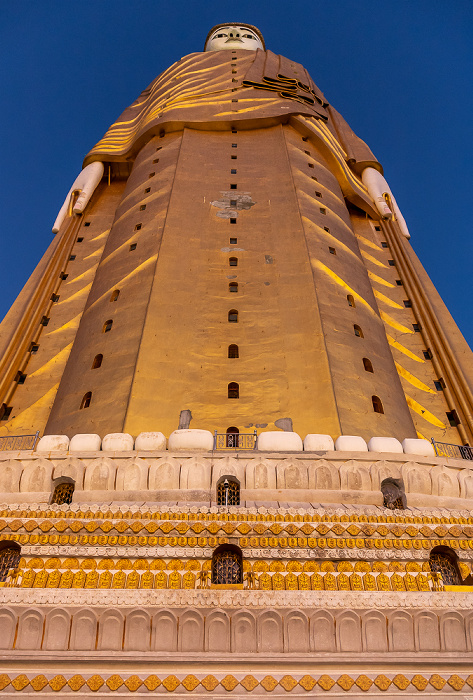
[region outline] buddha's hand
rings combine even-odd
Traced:
[[[74,205],[72,210],[74,214],[78,214],[82,213],[103,176],[104,170],[104,166],[102,162],[93,162],[84,168],[75,180],[58,214],[52,229],[53,233],[57,233],[67,215],[71,200],[74,192],[79,192],[79,195]]]
[[[410,238],[410,234],[405,221],[387,182],[381,173],[372,167],[366,167],[362,173],[362,180],[375,204],[378,211],[383,219],[396,220],[402,233],[406,238]]]

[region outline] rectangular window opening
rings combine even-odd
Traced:
[[[86,227],[90,226],[91,222],[85,222],[84,225]]]
[[[314,164],[310,163],[308,163],[308,167],[310,168],[314,168]]]
[[[153,160],[153,164],[159,163],[159,158]]]
[[[5,404],[0,405],[0,421],[4,421],[8,420],[10,416],[12,411],[12,407]]]
[[[59,276],[61,280],[66,280],[68,276],[68,273],[61,272],[60,276]]]
[[[30,353],[35,353],[37,352],[39,348],[39,344],[32,342],[29,349]]]
[[[384,242],[381,242],[382,249],[383,248],[387,249],[389,247],[387,242],[383,241]]]
[[[427,360],[432,360],[432,356],[433,357],[431,352],[430,349],[426,349],[428,350],[423,351],[424,358]]]
[[[457,413],[455,409],[446,413],[447,417],[448,420],[451,427],[455,427],[459,425],[460,421]]]
[[[237,219],[235,218],[230,218],[230,224],[235,224],[237,223]]]
[[[317,191],[315,191],[315,193],[316,197],[322,198],[320,197],[322,197],[322,193]]]
[[[72,254],[74,255],[70,255],[69,260],[70,261],[72,261],[76,259],[76,255]]]
[[[52,302],[54,303],[58,302],[60,297],[56,294],[52,294],[51,299]]]
[[[41,325],[43,326],[47,326],[49,322],[49,317],[45,316],[43,316],[40,322]]]
[[[19,371],[16,376],[16,380],[17,384],[24,384],[26,379],[26,374]]]
[[[330,254],[336,255],[336,249],[333,247],[329,247],[329,250]]]
[[[330,228],[328,227],[324,227],[324,229],[326,232],[330,232]]]
[[[320,208],[320,213],[324,215],[326,215],[326,209],[324,208]]]
[[[83,242],[84,238],[82,237],[78,237],[76,240],[77,243],[79,243]]]
[[[397,286],[403,286],[403,284],[402,280],[398,279],[396,279],[396,282]]]
[[[311,176],[311,180],[312,178],[313,180],[318,182],[318,181],[317,177],[313,176]]]
[[[237,169],[233,168],[232,170],[231,168],[231,174],[237,174]]]
[[[130,251],[134,251],[137,247],[137,245],[138,244],[134,243],[130,245],[129,249]]]
[[[411,300],[403,300],[403,303],[406,308],[410,308],[412,307],[412,303]]]
[[[388,261],[389,266],[395,266],[395,261],[391,259],[389,260]]]
[[[377,226],[375,226],[375,230],[377,231],[381,231],[381,227]]]
[[[230,189],[237,189],[237,184],[230,184]]]
[[[443,390],[445,387],[445,382],[441,378],[438,380],[434,380],[434,385],[437,391],[443,391]]]
[[[234,237],[230,238],[230,244],[234,245],[237,244],[237,238],[232,238]]]
[[[151,189],[149,186],[148,188],[146,188],[144,192],[147,193],[148,193],[152,190]]]
[[[421,332],[421,325],[417,323],[413,324],[413,326],[414,332]]]
[[[134,230],[137,231],[141,230],[142,226],[142,224],[140,223],[138,224],[136,224]]]
[[[151,172],[148,177],[149,178],[151,178],[155,176],[155,172]]]
[[[141,205],[139,209],[141,210],[139,211],[143,211],[145,210],[147,205],[143,204],[145,205]]]
[[[231,155],[231,159],[232,159],[236,160],[237,158],[237,156],[235,155]]]

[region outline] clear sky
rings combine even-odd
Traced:
[[[0,318],[3,317],[52,238],[51,227],[58,210],[87,153],[114,120],[162,70],[186,54],[201,50],[208,30],[216,23],[231,21],[254,23],[263,33],[268,48],[303,64],[326,96],[380,160],[412,234],[412,244],[469,343],[473,345],[473,317],[470,299],[473,270],[472,216],[473,10],[472,0],[411,0],[247,1],[82,0],[81,4],[65,0],[0,0],[1,181],[0,220],[2,229]]]

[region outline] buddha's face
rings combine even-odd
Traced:
[[[250,50],[263,49],[262,43],[258,36],[253,31],[246,27],[242,27],[231,25],[228,25],[217,28],[212,34],[206,44],[205,51],[235,50],[235,49]]]

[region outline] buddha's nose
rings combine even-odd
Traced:
[[[235,30],[230,30],[229,33],[229,38],[234,38],[232,39],[238,38],[238,39],[240,38],[240,34],[239,31]]]

